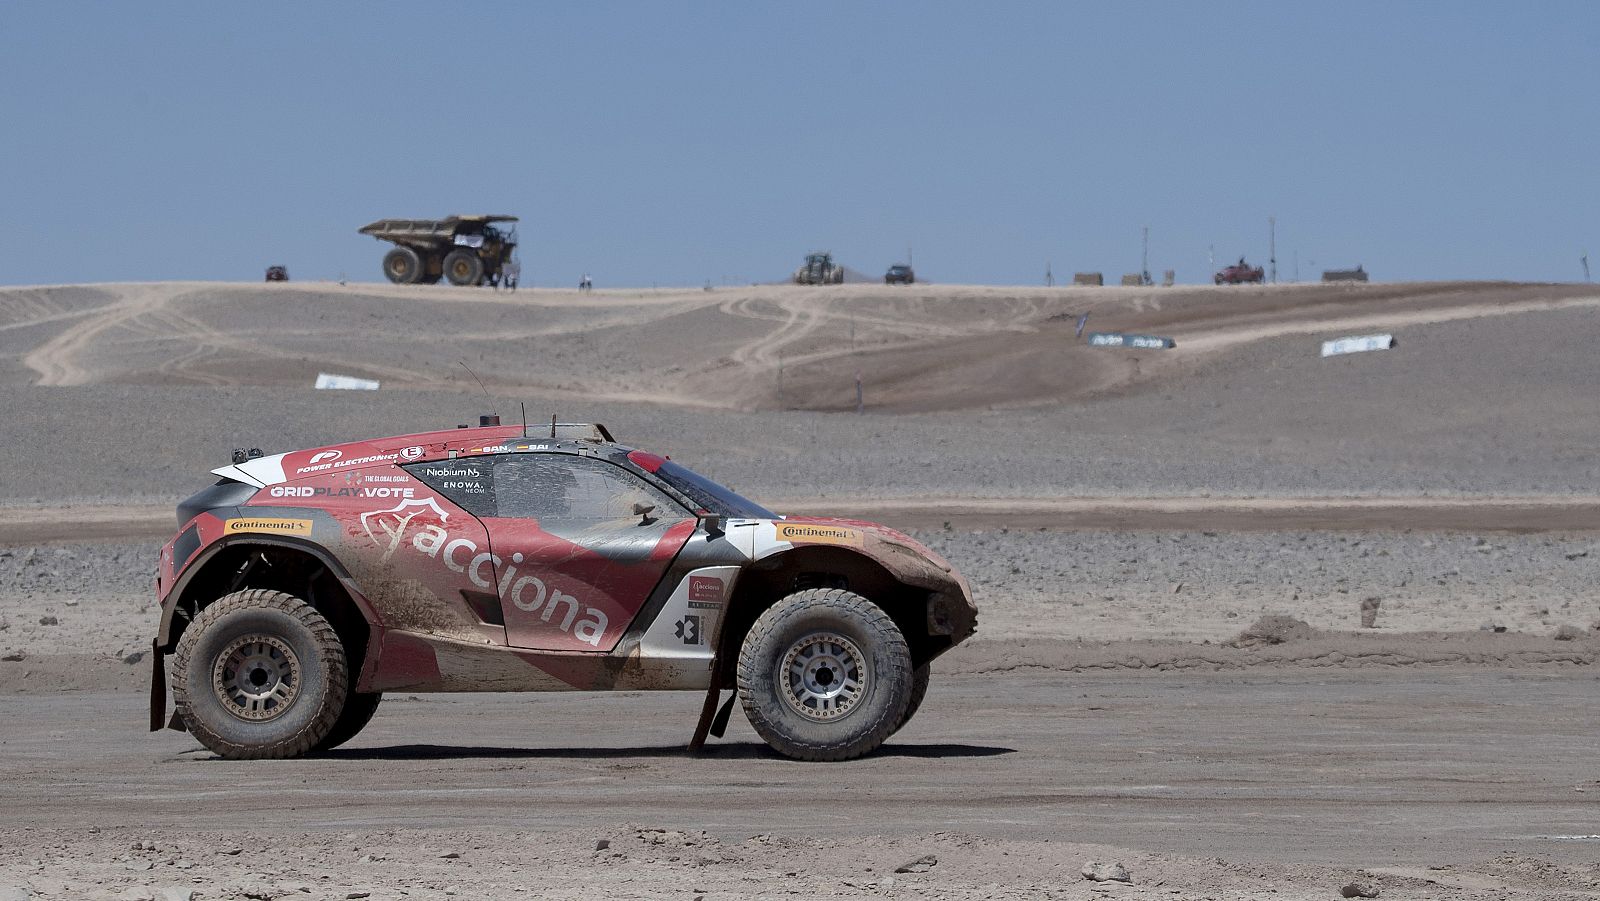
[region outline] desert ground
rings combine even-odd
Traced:
[[[1392,898],[1600,898],[1600,594],[1600,371],[1593,354],[1600,293],[1588,284],[1445,283],[1093,289],[916,285],[518,292],[362,284],[159,283],[0,288],[0,710],[0,898],[765,898],[769,897],[1325,899],[1356,883]],[[969,575],[981,612],[979,635],[939,660],[926,707],[881,753],[845,764],[800,764],[772,756],[740,719],[700,757],[683,751],[700,698],[680,694],[391,696],[356,741],[318,760],[221,762],[185,734],[144,732],[154,554],[176,526],[171,510],[238,447],[284,450],[523,414],[532,432],[551,418],[603,421],[623,442],[666,454],[782,511],[872,518],[910,531]],[[1087,329],[1173,337],[1172,350],[1091,349],[1074,332],[1085,313]],[[1377,331],[1396,335],[1394,350],[1321,359],[1322,340]],[[319,371],[381,380],[377,392],[313,391]],[[1086,880],[1089,862],[1124,865],[1132,882]]]

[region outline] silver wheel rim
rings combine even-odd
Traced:
[[[780,689],[784,699],[793,710],[810,720],[821,722],[836,720],[852,712],[864,696],[868,678],[865,656],[850,639],[833,632],[816,632],[799,639],[785,652],[780,673]]]
[[[215,695],[229,713],[245,721],[262,722],[276,718],[288,710],[298,695],[301,668],[297,657],[287,643],[273,636],[254,634],[235,639],[217,656],[213,671],[213,686]]]

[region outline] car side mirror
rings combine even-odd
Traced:
[[[724,518],[719,514],[706,513],[702,512],[697,517],[702,527],[711,538],[719,537],[724,534]]]
[[[641,517],[641,524],[648,525],[652,520],[649,514],[656,509],[655,505],[636,502],[632,505],[632,513]]]

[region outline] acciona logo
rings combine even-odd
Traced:
[[[455,572],[464,575],[476,588],[495,591],[503,603],[507,602],[591,646],[598,647],[610,622],[606,612],[582,603],[579,598],[548,585],[543,579],[531,574],[519,574],[518,567],[526,561],[522,553],[513,553],[508,561],[481,549],[471,538],[451,536],[444,526],[427,520],[435,516],[440,523],[448,520],[448,515],[433,498],[405,500],[391,509],[364,513],[360,519],[370,541],[383,552],[382,559],[386,564],[398,549],[404,545]],[[493,580],[497,569],[500,574],[498,584]]]
[[[402,542],[407,528],[416,516],[425,512],[430,512],[441,521],[448,521],[449,513],[441,508],[433,497],[419,499],[406,499],[393,508],[363,513],[360,517],[360,521],[370,540],[383,551],[382,561],[387,563]]]

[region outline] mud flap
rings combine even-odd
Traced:
[[[702,750],[714,716],[721,693],[722,655],[720,648],[713,660],[711,679],[695,730],[688,747],[689,753],[697,753]]]
[[[710,734],[715,737],[720,738],[724,737],[732,709],[738,696],[736,689],[723,705],[711,723]]]
[[[689,753],[698,753],[702,750],[714,716],[721,692],[714,681],[712,686],[708,690],[697,725],[688,747]]]
[[[166,726],[167,686],[164,659],[165,655],[160,645],[160,641],[157,639],[152,641],[151,655],[152,659],[152,670],[150,704],[150,732],[159,731]]]
[[[688,747],[689,753],[697,753],[702,750],[708,733],[713,731],[713,718],[720,720],[723,728],[717,728],[713,733],[720,738],[726,725],[726,707],[722,716],[716,716],[721,695],[725,654],[722,648],[721,636],[718,635],[717,649],[712,662],[710,682],[694,734]],[[738,696],[735,690],[733,697]],[[729,705],[733,702],[730,696]]]

